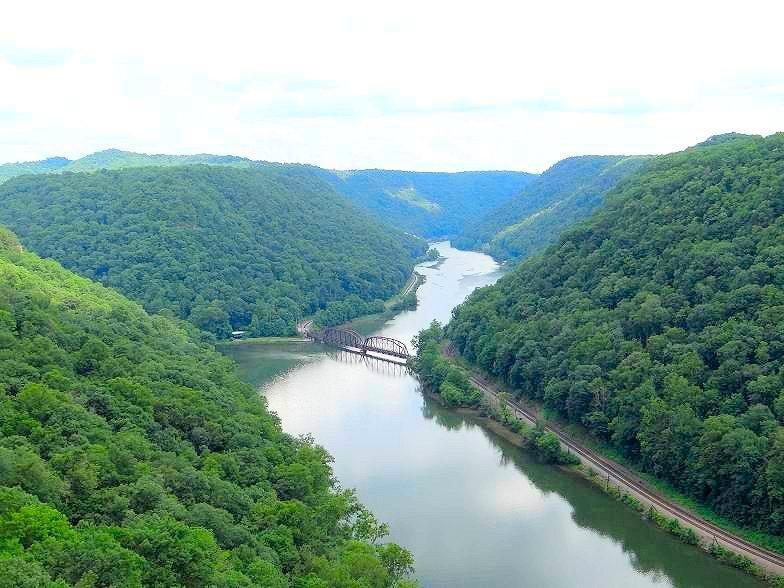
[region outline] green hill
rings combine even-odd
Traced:
[[[18,175],[48,173],[57,172],[62,170],[72,163],[71,160],[61,157],[52,157],[47,159],[36,161],[13,163],[0,164],[0,183]]]
[[[440,237],[459,234],[468,222],[512,197],[537,176],[523,172],[495,171],[464,172],[452,173],[381,170],[334,171],[315,168],[316,173],[323,179],[333,185],[335,189],[386,222],[403,230],[427,237]]]
[[[30,174],[95,171],[103,169],[122,169],[136,167],[161,166],[174,166],[200,164],[221,165],[236,167],[251,167],[259,163],[248,159],[236,156],[226,156],[206,154],[186,155],[144,154],[114,149],[107,149],[73,160],[62,157],[54,157],[38,161],[0,164],[0,183],[19,175]]]
[[[207,154],[185,155],[145,154],[113,149],[107,149],[83,157],[71,162],[61,170],[74,172],[95,171],[102,169],[122,169],[136,167],[161,166],[175,166],[199,164],[224,165],[235,167],[252,167],[257,163],[248,159],[236,156],[226,156]]]
[[[332,186],[337,191],[388,224],[406,231],[427,237],[441,236],[458,234],[468,221],[494,208],[517,193],[537,175],[520,172],[492,171],[446,173],[379,170],[335,171],[309,165],[287,164],[254,161],[242,157],[205,154],[189,155],[152,155],[112,149],[106,149],[72,161],[64,158],[55,158],[34,162],[0,165],[0,183],[18,175],[29,174],[95,171],[105,169],[122,169],[138,167],[205,164],[244,168],[257,167],[285,168],[301,173],[308,171]]]
[[[370,545],[382,529],[351,493],[336,487],[326,452],[308,440],[287,436],[254,388],[239,381],[231,363],[184,329],[184,324],[165,317],[147,315],[140,306],[51,262],[22,251],[13,235],[0,228],[0,571],[0,585],[27,588],[42,586],[334,586],[338,577],[362,586],[391,586],[410,565],[410,556],[395,545]]]
[[[580,156],[562,160],[537,177],[514,197],[479,218],[467,227],[455,241],[456,246],[467,248],[482,248],[498,259],[507,259],[524,257],[539,250],[557,238],[560,232],[574,222],[586,217],[602,203],[604,194],[620,180],[640,167],[647,157],[605,156]]]
[[[118,289],[153,312],[168,311],[224,338],[234,328],[249,328],[255,335],[291,334],[298,319],[322,309],[344,320],[346,304],[356,314],[375,307],[405,284],[417,256],[425,251],[424,241],[389,228],[354,206],[303,167],[257,166],[247,169],[196,165],[184,167],[152,167],[90,173],[31,175],[14,178],[0,186],[0,221],[18,234],[23,244],[43,257],[51,257],[80,274]]]
[[[784,225],[784,133],[766,137],[723,136],[688,150],[650,161],[642,171],[616,189],[592,217],[566,233],[541,256],[529,258],[494,286],[478,290],[455,313],[447,333],[464,356],[505,381],[519,394],[532,397],[608,442],[643,468],[737,522],[777,534],[784,532]]]

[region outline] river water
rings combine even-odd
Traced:
[[[397,367],[307,343],[226,345],[223,351],[237,360],[243,375],[267,397],[270,408],[280,415],[284,429],[293,434],[311,434],[335,457],[334,471],[343,486],[355,488],[361,501],[390,526],[390,538],[414,552],[417,576],[422,587],[515,587],[644,587],[760,587],[759,581],[720,564],[701,551],[678,542],[577,476],[537,462],[532,456],[480,426],[475,419],[445,409],[422,395],[417,380]],[[480,253],[459,251],[444,243],[435,244],[446,260],[435,267],[419,267],[428,280],[418,290],[419,307],[382,324],[368,320],[357,328],[410,342],[413,336],[433,320],[448,321],[452,309],[474,289],[494,282],[501,274],[494,260]]]

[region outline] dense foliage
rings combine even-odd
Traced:
[[[426,237],[439,237],[459,234],[468,222],[512,197],[537,176],[522,172],[493,171],[449,173],[378,170],[366,170],[339,172],[314,168],[321,178],[333,185],[335,189],[392,226]]]
[[[18,175],[60,172],[75,172],[96,171],[102,169],[122,169],[132,167],[189,165],[196,164],[223,165],[238,167],[251,167],[257,163],[239,156],[225,156],[205,154],[187,155],[171,155],[157,154],[151,155],[113,149],[106,149],[75,160],[70,160],[63,157],[53,157],[38,161],[14,163],[8,163],[0,165],[0,183]]]
[[[494,208],[517,193],[537,175],[520,172],[495,171],[446,173],[381,170],[335,171],[308,165],[280,164],[250,160],[242,157],[205,154],[187,155],[145,154],[113,149],[108,149],[74,160],[57,157],[39,161],[0,165],[0,183],[17,175],[59,172],[79,172],[153,166],[174,166],[204,164],[236,167],[285,168],[300,174],[309,173],[327,183],[356,204],[392,226],[426,237],[454,235],[460,233],[468,221]]]
[[[521,258],[537,251],[555,240],[563,229],[576,221],[585,218],[602,203],[604,194],[620,180],[640,167],[647,157],[601,156],[579,156],[565,159],[557,163],[535,179],[513,198],[475,220],[455,241],[456,246],[468,248],[482,248],[498,259]]]
[[[27,174],[49,173],[59,171],[68,165],[71,161],[62,157],[52,157],[45,160],[25,162],[0,164],[0,183],[18,175]]]
[[[251,586],[313,588],[394,586],[411,569],[411,556],[396,545],[377,543],[386,530],[346,491],[338,488],[332,476],[329,455],[309,439],[288,437],[255,390],[238,380],[231,362],[194,338],[175,319],[147,315],[140,306],[51,262],[22,251],[12,234],[0,229],[0,586]]]
[[[622,158],[605,166],[595,175],[571,192],[567,192],[546,207],[531,214],[522,220],[503,229],[481,248],[497,259],[521,259],[538,252],[557,239],[566,228],[587,217],[603,204],[605,194],[625,178],[641,167],[648,157],[635,156]]]
[[[476,409],[483,415],[497,421],[522,436],[523,442],[545,462],[566,465],[580,463],[574,456],[562,450],[557,436],[552,432],[546,431],[542,422],[533,427],[527,426],[513,414],[506,402],[498,402],[490,403],[472,383],[466,370],[445,354],[446,345],[443,327],[435,320],[428,328],[423,330],[415,337],[414,344],[416,354],[409,364],[427,390],[437,395],[442,403],[450,407],[466,407]],[[503,393],[498,396],[503,399]]]
[[[254,335],[292,334],[297,320],[326,307],[333,315],[335,301],[360,300],[350,307],[358,312],[373,301],[390,297],[407,282],[416,257],[425,252],[425,242],[384,225],[348,202],[305,168],[272,166],[243,169],[197,165],[184,167],[160,167],[72,174],[17,177],[0,186],[0,220],[17,233],[25,246],[42,256],[54,258],[73,271],[106,284],[143,303],[150,312],[169,311],[223,338],[234,328],[249,328]]]
[[[605,205],[592,218],[566,234],[542,256],[530,258],[495,285],[478,290],[456,310],[447,334],[465,357],[506,381],[517,393],[530,396],[615,445],[629,459],[735,521],[775,533],[784,533],[784,206],[784,133],[766,137],[719,137],[683,152],[652,160],[641,173],[609,196]]]
[[[414,339],[413,346],[416,354],[410,363],[411,368],[417,373],[419,381],[431,392],[438,394],[443,403],[449,406],[479,407],[482,395],[471,383],[466,372],[458,366],[451,362],[442,352],[444,341],[443,327],[435,320],[428,328],[421,331]]]

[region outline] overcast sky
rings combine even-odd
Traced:
[[[173,2],[27,2],[4,4],[0,26],[0,161],[31,160],[53,155],[76,157],[109,147],[156,153],[223,153],[276,161],[307,162],[334,168],[380,167],[425,170],[508,169],[539,171],[561,158],[574,154],[657,153],[681,149],[720,132],[734,131],[767,134],[784,129],[784,1],[559,1],[391,2]]]

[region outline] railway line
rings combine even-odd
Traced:
[[[749,558],[768,572],[784,576],[784,557],[747,541],[702,518],[647,487],[642,481],[636,478],[623,467],[576,442],[556,426],[546,424],[545,429],[555,434],[564,448],[578,456],[582,463],[604,474],[619,487],[623,486],[640,500],[677,520],[682,524],[692,528],[701,538],[710,544],[714,542],[725,548]],[[511,399],[505,399],[506,404],[513,412],[517,418],[521,418],[532,424],[536,424],[538,415]],[[498,392],[493,383],[473,374],[469,378],[476,387],[499,402]]]

